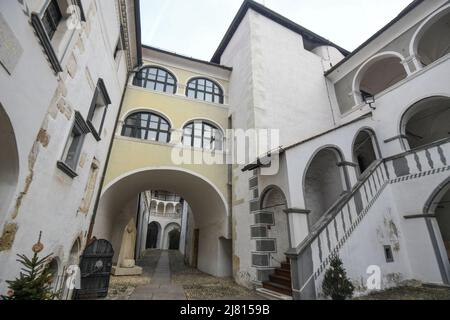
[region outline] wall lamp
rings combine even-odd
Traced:
[[[369,105],[369,106],[372,110],[376,110],[376,107],[374,107],[371,105],[375,103],[375,97],[372,95],[364,95],[363,98],[364,102]]]

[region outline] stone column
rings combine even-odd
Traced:
[[[306,238],[309,233],[308,219],[308,215],[310,212],[310,210],[296,208],[284,209],[284,211],[288,217],[288,227],[290,247],[295,248]]]
[[[186,202],[183,203],[182,211],[182,215],[181,219],[182,219],[181,225],[180,244],[179,249],[180,251],[184,256],[185,252],[186,240],[188,217],[188,206]]]
[[[313,265],[311,248],[304,249],[300,254],[296,254],[297,248],[309,234],[308,216],[310,210],[295,208],[291,208],[283,211],[288,215],[288,226],[291,249],[287,253],[291,263],[291,273],[293,296],[294,300],[311,300],[316,298],[315,286],[314,279],[311,277],[313,273]]]
[[[355,186],[358,181],[358,164],[351,162],[346,161],[342,161],[342,162],[337,163],[337,166],[342,168],[343,170],[345,182],[347,186],[346,187],[346,191],[348,191],[352,190],[353,186]]]

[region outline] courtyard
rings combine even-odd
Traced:
[[[259,300],[263,299],[254,292],[238,285],[234,282],[232,278],[219,278],[208,275],[194,268],[189,267],[185,265],[183,255],[178,251],[153,249],[146,251],[141,259],[136,263],[143,268],[143,274],[140,276],[122,276],[124,277],[111,276],[107,300]]]

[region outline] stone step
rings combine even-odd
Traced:
[[[291,274],[290,270],[288,270],[277,268],[279,269],[275,269],[275,274],[278,275],[285,277],[290,277],[291,275]]]
[[[271,300],[293,300],[292,296],[285,295],[265,288],[257,288],[256,290],[257,294],[266,299]]]
[[[290,287],[282,285],[269,281],[267,282],[263,282],[263,288],[277,292],[285,295],[292,296],[292,290]]]
[[[286,276],[282,276],[277,274],[273,274],[269,276],[269,278],[271,282],[279,284],[285,286],[290,287],[291,285],[291,278]]]
[[[288,270],[290,271],[291,266],[290,263],[286,262],[282,262],[281,265],[281,269]]]

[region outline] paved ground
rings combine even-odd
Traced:
[[[109,293],[106,299],[119,300],[220,300],[256,300],[262,298],[251,291],[238,285],[230,278],[217,278],[203,273],[193,268],[187,267],[184,263],[183,256],[177,251],[148,250],[141,260],[137,261],[137,265],[143,267],[143,275],[136,277],[119,277],[111,276]]]

